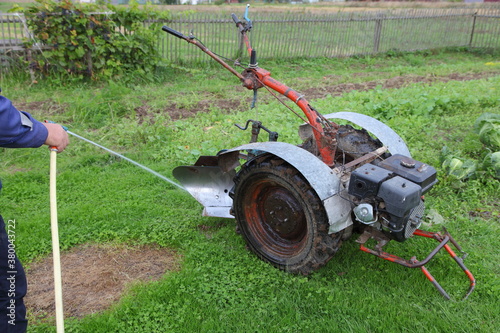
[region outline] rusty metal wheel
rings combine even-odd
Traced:
[[[340,246],[341,240],[341,234],[328,234],[328,222],[326,212],[320,199],[312,188],[298,171],[286,162],[272,155],[264,154],[245,164],[235,179],[235,187],[233,195],[233,208],[239,229],[246,241],[249,248],[264,260],[283,270],[295,273],[307,274],[324,265],[336,252]]]

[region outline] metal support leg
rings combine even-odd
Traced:
[[[420,268],[426,277],[448,301],[451,297],[441,286],[427,269],[424,265],[428,263],[443,247],[462,269],[470,281],[470,286],[464,298],[465,300],[471,294],[475,287],[476,282],[474,277],[468,268],[464,265],[463,261],[467,255],[448,232],[444,228],[443,234],[439,233],[429,232],[418,229],[412,235],[435,239],[441,243],[436,247],[430,253],[424,260],[420,261],[413,257],[409,260],[404,259],[395,255],[383,251],[382,248],[389,240],[383,233],[375,229],[368,227],[357,241],[360,245],[360,250],[374,255],[381,258],[401,265],[410,268]],[[374,249],[368,248],[364,245],[371,237],[379,242]],[[457,250],[463,253],[462,257],[457,256],[448,244],[449,241],[455,246]]]

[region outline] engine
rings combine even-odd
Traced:
[[[409,238],[420,225],[424,210],[423,194],[430,190],[437,181],[436,176],[436,171],[433,167],[405,156],[396,154],[376,164],[369,163],[358,168],[351,173],[348,191],[355,199],[356,206],[353,211],[356,219],[360,223],[378,228],[391,238],[401,242]]]

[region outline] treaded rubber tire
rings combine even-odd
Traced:
[[[262,259],[285,271],[306,275],[325,265],[337,251],[341,244],[342,233],[328,234],[329,225],[327,216],[322,203],[316,193],[303,176],[293,167],[282,159],[270,154],[263,154],[247,162],[242,168],[235,178],[235,185],[233,199],[233,209],[239,229],[251,251],[255,253]]]

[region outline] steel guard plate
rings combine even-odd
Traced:
[[[341,119],[349,121],[365,129],[373,134],[381,141],[383,145],[387,147],[392,154],[400,154],[406,156],[411,157],[409,150],[404,141],[397,133],[388,126],[374,118],[362,114],[351,112],[339,112],[325,115],[325,118],[330,119]]]
[[[266,152],[281,158],[297,169],[308,182],[323,202],[328,216],[330,227],[330,233],[339,231],[351,225],[352,221],[350,215],[351,208],[347,200],[342,199],[340,193],[345,190],[341,184],[340,180],[335,172],[318,158],[309,152],[301,148],[294,145],[282,142],[259,142],[257,143],[252,143],[233,148],[222,153],[219,157],[220,164],[233,165],[231,160],[235,155],[230,153],[245,150],[250,150]]]

